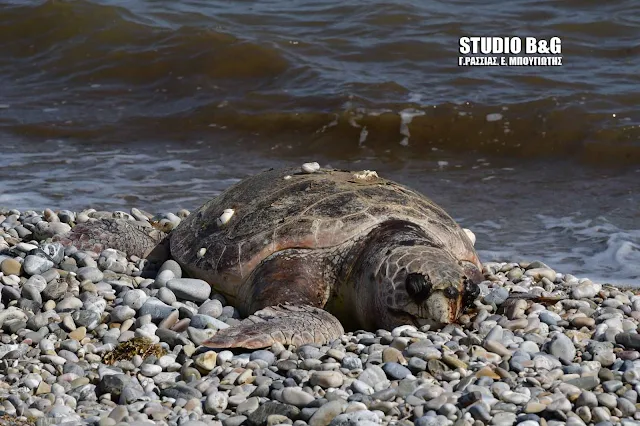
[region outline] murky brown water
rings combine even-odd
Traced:
[[[0,0],[0,204],[21,208],[141,207],[153,211],[193,208],[238,179],[263,168],[312,160],[342,167],[371,168],[424,191],[479,234],[478,244],[484,259],[533,258],[546,260],[561,270],[592,275],[608,281],[640,281],[640,107],[640,2],[620,0],[603,3],[486,0],[482,1],[328,2],[307,0],[271,1],[12,1]],[[459,36],[561,37],[563,67],[457,67]]]

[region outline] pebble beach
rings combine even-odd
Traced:
[[[106,217],[128,218],[172,230],[189,212],[185,210],[153,216],[143,211],[23,211],[0,208],[0,425],[198,426],[213,425],[231,426],[288,424],[317,426],[394,425],[436,426],[639,425],[638,396],[640,389],[640,296],[637,291],[608,285],[554,270],[540,261],[485,263],[480,297],[458,323],[436,330],[405,325],[392,330],[351,331],[327,346],[285,347],[277,344],[266,350],[236,352],[199,350],[200,344],[221,329],[237,324],[241,319],[236,309],[204,281],[187,278],[172,259],[152,269],[145,260],[108,248],[99,253],[77,250],[54,241],[77,224]],[[534,294],[536,298],[517,298],[518,293]]]

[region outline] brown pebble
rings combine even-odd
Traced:
[[[382,355],[383,362],[395,362],[406,365],[407,361],[402,354],[398,349],[392,347],[388,347],[383,350]]]
[[[444,354],[442,357],[442,361],[446,364],[453,368],[467,368],[468,366],[467,364],[456,357],[453,356],[448,354]]]
[[[485,367],[476,372],[476,377],[489,377],[495,380],[497,380],[501,379],[501,376],[499,375],[493,370],[489,367]]]
[[[522,329],[523,329],[528,326],[529,322],[528,319],[524,318],[508,321],[504,324],[504,328],[511,330]]]
[[[77,328],[69,333],[69,337],[70,337],[75,340],[80,341],[86,337],[86,331],[87,331],[86,327],[82,326]]]
[[[637,359],[640,358],[640,352],[631,350],[629,351],[623,351],[617,354],[617,357],[623,360],[630,360],[632,361]]]
[[[538,413],[543,411],[546,409],[546,405],[542,404],[538,402],[533,401],[526,404],[524,411],[525,413],[532,414]]]
[[[170,329],[178,322],[179,318],[179,312],[178,310],[174,310],[164,319],[159,323],[158,328]]]
[[[51,385],[50,385],[44,381],[41,381],[35,393],[35,395],[38,395],[47,394],[51,392]]]
[[[489,351],[497,354],[503,357],[506,356],[511,356],[511,351],[505,347],[502,343],[495,341],[493,341],[489,340],[491,341],[486,341],[483,346],[485,349]]]
[[[184,318],[175,323],[170,329],[177,332],[181,332],[186,331],[190,323],[190,319],[188,318]]]
[[[21,266],[22,266],[19,262],[14,259],[4,259],[0,264],[0,269],[4,275],[20,275]]]
[[[576,327],[587,327],[592,328],[595,324],[595,319],[588,317],[576,317],[571,320],[571,324]]]

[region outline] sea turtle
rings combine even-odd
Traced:
[[[62,242],[95,250],[108,246],[136,255],[162,257],[168,242],[170,254],[189,276],[207,281],[247,318],[237,325],[221,330],[203,345],[212,348],[267,348],[275,342],[286,344],[324,343],[339,337],[347,329],[390,329],[403,324],[437,326],[454,322],[463,308],[478,296],[482,267],[469,236],[445,211],[420,193],[370,172],[358,173],[332,169],[302,169],[271,169],[245,179],[228,189],[187,217],[165,238],[162,232],[143,227],[130,220],[108,219],[77,225]]]

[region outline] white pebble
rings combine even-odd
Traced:
[[[291,175],[286,175],[285,177],[284,175],[284,180],[289,180],[291,179]]]
[[[308,173],[313,173],[319,170],[321,168],[320,167],[319,163],[315,162],[309,162],[311,163],[306,163],[302,164],[301,168],[303,172]]]
[[[470,230],[466,228],[463,228],[463,230],[472,243],[472,245],[475,245],[476,239],[476,237],[474,233]]]
[[[204,248],[200,248],[197,254],[197,257],[200,258],[204,257],[205,253],[206,253],[207,249],[203,247]]]
[[[222,214],[218,219],[217,222],[218,226],[222,226],[227,224],[232,217],[234,215],[235,211],[234,209],[225,209]]]
[[[503,117],[503,115],[499,113],[490,113],[492,114],[487,114],[486,119],[488,122],[492,122],[501,120]]]

